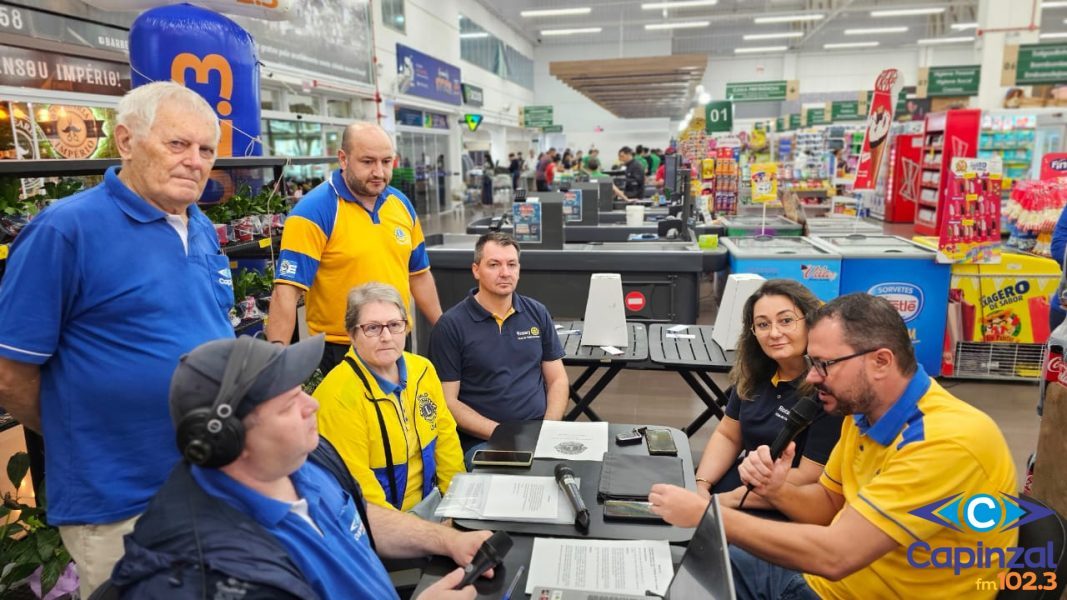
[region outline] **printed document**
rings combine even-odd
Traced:
[[[546,458],[572,460],[601,461],[608,450],[609,427],[607,422],[587,422],[543,421],[534,454],[535,458]]]
[[[624,594],[643,595],[649,590],[661,596],[665,595],[673,577],[673,568],[669,543],[664,540],[599,540],[548,538],[535,538],[526,586],[526,594],[532,594],[534,588],[539,586],[564,588],[610,594]]]

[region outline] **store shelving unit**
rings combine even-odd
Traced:
[[[1036,132],[1037,119],[1035,115],[1022,115],[987,113],[982,116],[978,157],[983,158],[1001,157],[1005,176],[1012,180],[1025,179],[1031,176],[1031,171]],[[1005,199],[1010,192],[1010,186],[1005,186],[1003,192]]]
[[[972,158],[977,157],[981,111],[977,109],[962,109],[927,114],[924,128],[919,199],[916,204],[915,232],[922,235],[938,235],[943,217],[939,207],[946,197],[951,161],[955,158]]]

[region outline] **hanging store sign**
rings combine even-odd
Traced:
[[[876,80],[868,114],[866,131],[856,170],[856,175],[853,187],[854,191],[874,189],[875,179],[888,145],[887,141],[893,120],[894,108],[894,98],[899,98],[903,82],[899,71],[895,69],[887,69],[882,71]]]
[[[802,125],[801,114],[797,113],[792,114],[788,115],[789,120],[788,127],[789,130],[794,130],[799,129]]]
[[[463,102],[468,105],[482,107],[484,102],[484,92],[482,88],[463,82],[462,87]]]
[[[916,96],[920,98],[933,97],[950,97],[971,96],[978,95],[981,65],[967,65],[963,66],[933,67],[919,69]]]
[[[781,80],[779,81],[753,82],[735,82],[726,84],[726,99],[736,102],[749,102],[795,100],[799,97],[799,88],[797,80]]]
[[[781,116],[776,118],[775,125],[775,131],[778,132],[787,131],[787,117]]]
[[[397,85],[400,93],[418,96],[450,104],[458,105],[462,104],[461,78],[460,69],[456,67],[398,43],[396,47],[397,53]]]
[[[523,119],[523,126],[533,128],[540,128],[553,125],[553,106],[549,105],[540,105],[536,106],[525,106],[522,111]]]
[[[731,132],[733,123],[733,106],[731,101],[718,101],[705,104],[705,133]]]
[[[0,6],[0,32],[80,46],[126,53],[128,49],[128,32],[124,29],[67,17],[20,6]]]
[[[550,125],[542,127],[542,131],[545,133],[563,133],[563,125],[559,124],[554,125]]]
[[[827,111],[825,107],[810,107],[804,109],[803,115],[803,119],[804,126],[809,127],[815,125],[827,124],[831,122],[827,117]]]
[[[0,85],[93,94],[120,96],[131,88],[129,67],[123,64],[0,45]]]
[[[834,101],[831,105],[831,122],[848,121],[859,121],[864,120],[865,116],[861,110],[859,101]]]
[[[1048,84],[1067,82],[1067,44],[1005,45],[1004,52],[1001,85],[1010,86],[1015,85]]]

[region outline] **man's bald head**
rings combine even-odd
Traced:
[[[392,140],[388,133],[378,124],[370,122],[354,122],[345,128],[342,136],[341,145],[341,149],[347,153],[351,153],[353,148],[352,144],[358,139],[363,139],[368,136],[374,136],[376,142],[384,137],[392,147]]]

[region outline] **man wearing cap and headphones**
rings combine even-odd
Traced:
[[[107,592],[125,598],[363,598],[375,600],[398,597],[377,554],[392,558],[410,558],[434,554],[450,556],[460,564],[469,564],[489,532],[461,532],[402,513],[364,504],[359,488],[330,444],[318,436],[315,414],[319,404],[301,388],[320,362],[325,340],[321,335],[287,347],[249,338],[218,340],[201,345],[182,358],[171,380],[170,407],[183,460],[174,470],[125,541],[126,554],[115,568]],[[474,586],[453,590],[464,574],[460,568],[421,594],[420,599],[475,598]]]

